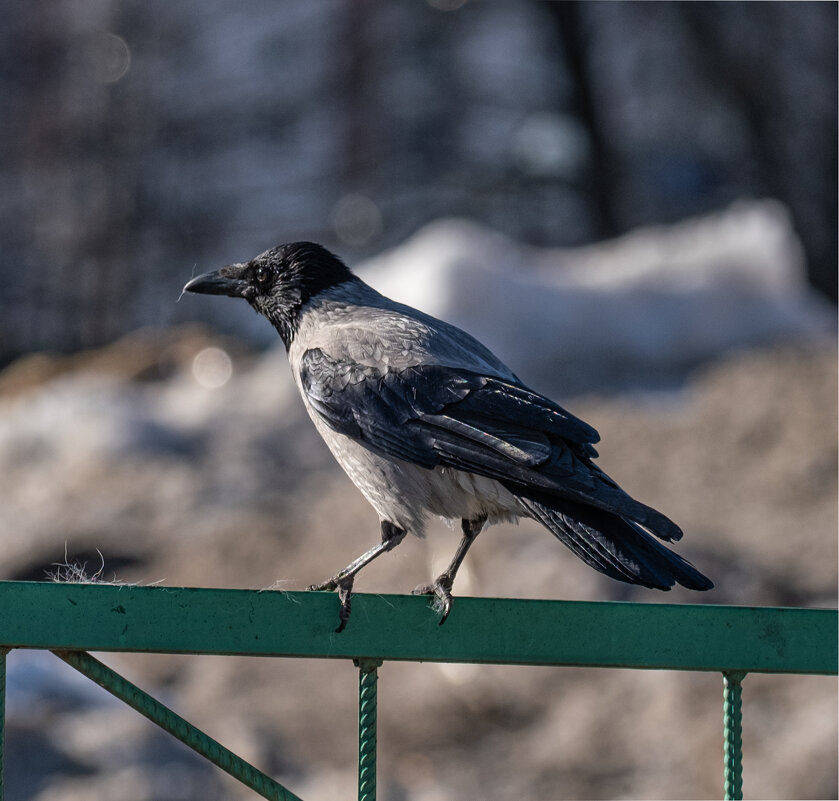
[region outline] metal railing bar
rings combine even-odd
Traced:
[[[6,684],[6,657],[9,649],[0,647],[0,801],[3,801],[4,795],[4,764],[5,742],[5,706]]]
[[[441,626],[429,600],[418,596],[354,594],[352,618],[343,633],[335,633],[339,601],[334,593],[233,590],[0,581],[0,646],[68,650],[225,654],[325,658],[374,658],[386,660],[548,665],[836,675],[837,671],[837,610],[678,604],[520,600],[459,597],[445,626]]]
[[[57,651],[53,653],[109,692],[187,745],[201,755],[263,797],[275,801],[301,801],[298,797],[270,777],[241,758],[132,683],[87,653],[80,651]]]
[[[377,785],[377,695],[378,667],[382,664],[381,660],[360,659],[356,661],[359,671],[359,746],[358,769],[358,801],[376,801]]]
[[[725,801],[742,801],[743,796],[742,787],[743,768],[742,759],[742,682],[746,674],[742,672],[723,672],[724,693],[724,795]]]

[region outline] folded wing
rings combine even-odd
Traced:
[[[538,497],[540,503],[550,503],[551,498],[592,506],[638,523],[665,541],[680,539],[682,530],[662,514],[630,497],[593,463],[598,432],[554,402],[514,381],[442,365],[419,365],[396,369],[375,367],[333,358],[318,347],[305,352],[299,366],[302,389],[312,407],[332,429],[360,441],[373,450],[427,467],[446,466],[497,479],[519,496]]]

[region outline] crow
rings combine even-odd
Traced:
[[[371,561],[396,547],[409,532],[421,537],[429,515],[461,521],[462,537],[450,565],[438,578],[413,592],[433,595],[443,623],[450,613],[454,578],[469,549],[485,525],[527,517],[537,520],[588,565],[615,580],[666,591],[676,583],[693,590],[709,590],[714,584],[683,558],[656,541],[679,541],[683,531],[663,514],[631,497],[595,464],[598,431],[551,400],[529,388],[485,346],[459,328],[381,295],[351,272],[341,259],[314,242],[295,242],[277,246],[244,263],[233,264],[191,279],[183,291],[243,298],[275,327],[285,346],[295,382],[310,418],[340,465],[380,516],[381,541],[329,579],[308,589],[340,591],[340,632],[348,622],[354,576]]]

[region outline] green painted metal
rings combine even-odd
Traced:
[[[4,795],[4,762],[5,740],[5,700],[6,678],[6,657],[8,650],[4,648],[0,647],[0,801],[3,801]]]
[[[742,761],[742,682],[746,674],[742,672],[723,672],[724,692],[724,798],[728,801],[742,801],[743,796],[742,787],[743,766]]]
[[[136,710],[263,797],[275,801],[301,801],[298,797],[274,780],[233,753],[122,676],[85,652],[73,651],[54,651],[57,656]]]
[[[359,673],[359,748],[358,771],[358,801],[376,801],[377,757],[377,669],[382,664],[380,660],[360,659],[358,663]]]
[[[624,667],[660,669],[827,674],[837,674],[837,611],[831,610],[672,604],[519,600],[458,597],[446,625],[441,626],[428,598],[412,596],[354,594],[352,619],[341,634],[335,632],[339,603],[335,593],[234,590],[15,582],[0,582],[0,646],[74,650],[200,653],[329,658],[372,658],[390,660]]]
[[[725,798],[742,799],[742,679],[747,672],[837,674],[837,610],[752,607],[458,598],[445,627],[441,627],[428,599],[411,596],[354,595],[353,616],[345,632],[335,633],[339,599],[332,593],[263,591],[18,582],[0,582],[0,801],[2,797],[3,721],[5,654],[12,647],[49,649],[266,798],[294,800],[295,796],[82,650],[221,654],[354,659],[359,668],[359,800],[376,801],[376,680],[382,660],[585,666],[716,671],[724,676]]]

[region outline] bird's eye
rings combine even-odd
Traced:
[[[258,283],[263,284],[267,283],[271,276],[271,272],[267,267],[263,266],[258,266],[255,271],[255,277]]]

